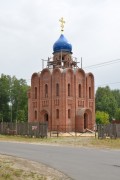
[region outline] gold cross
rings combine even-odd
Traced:
[[[64,26],[65,22],[63,18],[63,17],[59,20],[61,24],[60,27],[61,25],[61,32],[65,31],[64,30]]]

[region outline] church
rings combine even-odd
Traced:
[[[46,68],[43,68],[41,72],[33,73],[31,79],[31,86],[28,92],[28,122],[48,122],[48,130],[56,130],[59,128],[60,131],[79,132],[85,132],[86,129],[93,130],[95,122],[95,105],[94,82],[94,76],[91,72],[86,74],[82,68],[78,67],[77,59],[73,58],[72,46],[66,38],[63,33],[64,25],[65,22],[62,17],[60,20],[61,24],[61,34],[57,41],[53,45],[53,54],[52,58],[48,58]]]

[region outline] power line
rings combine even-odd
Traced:
[[[111,82],[111,83],[106,83],[107,84],[97,85],[97,86],[105,86],[105,85],[111,85],[111,84],[120,84],[120,82]],[[95,86],[96,86],[96,85]]]
[[[84,69],[91,68],[89,69],[93,68],[96,68],[104,66],[113,64],[118,63],[120,62],[120,59],[116,59],[114,60],[106,61],[101,63],[95,64],[88,66],[87,66],[82,69]],[[100,85],[96,85],[98,86],[102,86],[116,84],[120,84],[120,82],[111,82],[113,83],[108,83]],[[31,81],[31,79],[26,79],[26,81]]]
[[[89,69],[93,68],[96,68],[108,65],[110,65],[115,63],[119,63],[120,61],[120,59],[116,59],[114,60],[108,61],[101,63],[96,64],[84,67],[83,69],[91,68]]]

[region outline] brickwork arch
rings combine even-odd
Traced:
[[[62,71],[62,69],[56,68],[53,70],[52,77],[52,92],[54,97],[57,97],[55,96],[60,97],[61,93],[61,87],[62,89],[61,85],[62,87],[61,83]]]
[[[33,73],[31,79],[31,84],[33,85],[37,82],[38,84],[39,78],[39,74],[37,73]]]
[[[46,68],[42,70],[41,73],[40,77],[43,78],[41,77],[48,73],[50,76],[52,74],[52,70],[47,68]]]
[[[86,87],[87,97],[90,99],[94,99],[94,77],[92,73],[87,73],[86,76]]]
[[[31,95],[32,99],[36,99],[37,101],[37,94],[39,94],[39,78],[40,78],[38,73],[33,73],[31,79]]]
[[[85,97],[86,89],[86,82],[85,73],[83,69],[78,68],[78,70],[77,68],[74,72],[75,76],[75,80],[76,92],[77,98],[84,98]]]
[[[35,79],[34,78],[39,76],[39,74],[37,73],[33,73],[31,79]]]
[[[73,87],[74,81],[74,73],[72,69],[68,68],[66,70],[65,76],[66,74],[66,82],[67,92],[68,96],[73,96],[74,94],[74,85]]]
[[[85,76],[85,73],[83,69],[79,68],[78,68],[74,70],[74,74],[78,75],[76,74],[83,74],[81,75]]]
[[[40,113],[40,116],[41,122],[47,122],[45,121],[49,122],[50,118],[49,117],[49,112],[47,110],[43,109]]]
[[[41,71],[40,80],[40,88],[41,86],[40,91],[41,98],[49,98],[51,95],[51,72],[52,74],[51,70],[50,70],[46,68],[47,69],[43,69],[42,73]],[[48,92],[46,95],[46,86],[47,88],[47,92]]]
[[[92,121],[92,111],[90,109],[84,108],[80,108],[82,109],[78,109],[76,116],[76,125],[78,132],[80,130],[81,131],[85,131],[87,129],[91,129],[92,125],[91,121],[92,123],[91,119]]]
[[[52,73],[52,78],[57,80],[57,78],[61,77],[62,71],[62,69],[56,68],[55,68]]]

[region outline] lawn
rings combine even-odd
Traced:
[[[40,138],[32,138],[17,136],[6,136],[0,135],[0,141],[11,141],[18,142],[35,143],[43,144],[60,145],[69,146],[80,147],[82,146],[87,147],[104,148],[120,149],[120,138],[118,139],[112,139],[108,138],[104,139],[100,139],[93,137],[75,137],[71,136],[67,137],[56,137]]]

